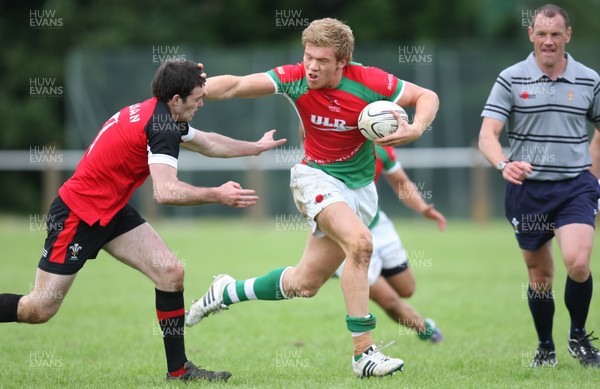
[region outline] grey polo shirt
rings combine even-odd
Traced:
[[[495,82],[481,116],[500,120],[506,124],[510,148],[508,156],[509,160],[530,162],[534,171],[527,179],[557,181],[575,177],[591,167],[587,121],[591,122],[596,128],[600,128],[600,78],[597,72],[576,61],[567,53],[567,66],[563,74],[554,81],[544,74],[535,61],[533,52],[526,59],[502,71]]]

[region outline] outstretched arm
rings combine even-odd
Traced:
[[[436,222],[440,230],[444,231],[446,227],[446,220],[443,214],[436,210],[433,204],[427,204],[424,200],[418,188],[401,167],[388,174],[384,175],[386,180],[397,196],[404,204],[418,213],[427,218]]]
[[[244,208],[256,204],[259,197],[255,195],[255,191],[250,189],[242,189],[241,185],[235,182],[230,181],[218,187],[207,188],[205,187],[197,187],[181,181],[177,177],[177,169],[169,165],[156,163],[149,165],[150,173],[152,180],[154,197],[159,204],[184,206],[201,205],[216,203],[238,208]]]
[[[190,127],[190,131],[195,131],[195,135],[191,141],[181,143],[181,147],[210,157],[227,158],[256,155],[273,148],[277,147],[286,143],[286,139],[275,140],[273,137],[277,130],[271,130],[265,133],[261,139],[255,142],[250,142],[234,139],[221,134],[197,130]]]
[[[251,98],[265,96],[275,93],[275,85],[271,79],[264,73],[255,73],[245,76],[222,75],[220,76],[209,77],[206,82],[206,90],[207,94],[204,98],[208,100],[222,100],[234,98]]]

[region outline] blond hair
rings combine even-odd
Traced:
[[[330,18],[325,18],[312,21],[302,34],[302,43],[304,47],[308,42],[318,47],[335,47],[336,59],[339,61],[345,59],[351,62],[354,45],[354,37],[352,31],[348,25],[336,19]]]

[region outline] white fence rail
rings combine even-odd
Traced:
[[[488,220],[492,212],[490,202],[493,197],[493,192],[490,187],[490,178],[492,169],[476,148],[463,147],[461,148],[397,148],[397,155],[404,168],[421,170],[414,173],[413,179],[420,175],[421,182],[433,183],[433,169],[448,169],[449,186],[444,187],[442,194],[446,199],[446,209],[463,209],[462,214],[466,213],[476,220]],[[209,172],[231,171],[246,172],[248,180],[259,193],[268,193],[265,175],[269,171],[286,171],[300,161],[303,155],[303,149],[295,147],[281,147],[253,157],[223,159],[206,157],[186,150],[181,151],[177,169],[182,172],[204,171]],[[42,173],[42,200],[41,209],[46,209],[55,196],[58,189],[70,171],[74,171],[85,150],[62,150],[46,146],[36,146],[26,150],[8,150],[0,151],[0,171],[38,171]],[[147,200],[141,205],[143,213],[148,216],[160,214],[156,204],[152,199],[151,185],[145,183],[140,189],[141,197]],[[265,218],[269,214],[265,204],[262,202],[249,211],[250,217],[257,219]],[[471,199],[466,206],[469,210],[465,209],[465,198]],[[468,170],[466,182],[464,169]]]
[[[302,155],[302,149],[291,147],[284,147],[268,151],[259,156],[227,159],[210,158],[183,150],[179,159],[179,171],[227,171],[244,170],[250,168],[264,170],[286,170],[299,161]],[[74,170],[85,151],[81,150],[62,150],[44,146],[45,147],[33,147],[28,150],[8,150],[0,151],[0,170],[9,171],[41,171],[49,169],[58,170]],[[404,168],[469,168],[488,165],[480,153],[474,148],[402,148],[397,150],[398,157]]]

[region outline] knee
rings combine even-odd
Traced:
[[[29,316],[27,322],[31,324],[42,324],[47,322],[54,316],[56,312],[40,309],[42,310],[35,310],[31,311]]]
[[[580,261],[570,266],[567,270],[568,275],[572,280],[580,283],[585,281],[589,278],[590,272],[590,268],[586,261]]]
[[[346,252],[347,258],[352,258],[354,263],[358,266],[368,266],[369,264],[373,249],[372,237],[369,231],[367,231],[356,233],[348,242]]]
[[[528,267],[530,286],[533,290],[547,289],[552,286],[553,278],[553,269],[549,268],[535,267]]]
[[[388,295],[384,296],[386,297],[381,298],[381,297],[376,300],[377,304],[389,315],[394,317],[399,316],[400,310],[400,304],[398,299],[396,296]]]
[[[175,291],[176,290],[183,290],[185,270],[184,267],[180,261],[175,259],[166,263],[161,266],[160,276],[157,285],[158,289],[165,290]]]
[[[412,297],[415,291],[415,286],[413,283],[412,285],[408,285],[404,288],[401,289],[398,294],[399,294],[400,297],[404,298],[408,298]]]
[[[47,322],[55,315],[58,310],[58,305],[53,304],[49,304],[43,301],[36,301],[33,299],[25,299],[25,305],[19,309],[18,321],[21,322],[31,324],[42,324]]]

